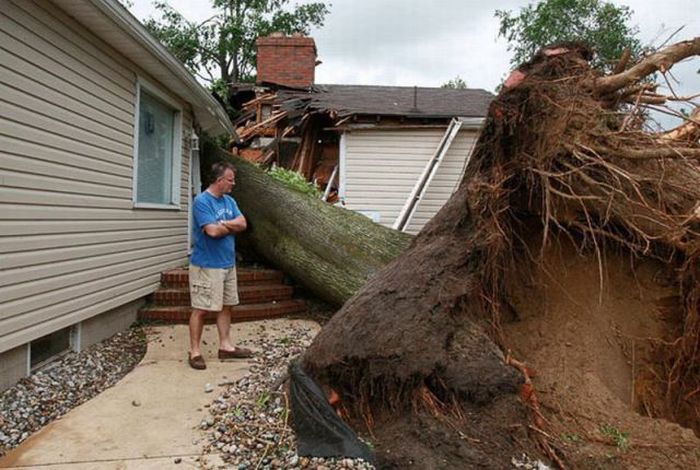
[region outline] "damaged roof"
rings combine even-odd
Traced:
[[[495,95],[483,89],[458,89],[415,87],[360,85],[316,85],[312,86],[312,92],[305,97],[312,100],[308,108],[319,110],[335,110],[339,116],[359,114],[415,117],[420,118],[485,117],[489,106]]]

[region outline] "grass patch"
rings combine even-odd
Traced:
[[[629,432],[620,431],[619,429],[612,425],[608,424],[604,424],[600,426],[600,431],[602,435],[612,440],[617,447],[621,450],[627,449],[629,445]]]

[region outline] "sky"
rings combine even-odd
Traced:
[[[328,0],[330,11],[323,27],[312,30],[321,64],[316,69],[316,83],[412,86],[438,86],[458,76],[465,80],[468,86],[493,91],[508,74],[512,54],[507,49],[506,39],[498,37],[498,20],[493,16],[496,9],[517,11],[533,0]],[[670,42],[700,36],[700,0],[610,0],[615,4],[628,6],[634,11],[630,24],[639,28],[639,37],[644,45],[661,46],[677,28],[684,27]],[[679,84],[671,79],[671,84],[678,95],[700,93],[700,61],[677,64],[672,71]],[[211,16],[210,0],[167,0],[189,20],[202,21]],[[153,14],[152,0],[132,0],[134,4],[130,11],[141,21]],[[291,4],[306,2],[291,0]]]

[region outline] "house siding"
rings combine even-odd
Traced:
[[[133,203],[134,130],[137,76],[156,82],[127,59],[48,1],[4,1],[0,16],[0,200],[0,352],[8,350],[56,330],[80,322],[154,292],[161,271],[187,262],[187,213],[189,206],[189,137],[193,120],[187,104],[173,97],[183,108],[179,210],[135,209]]]
[[[413,129],[384,131],[374,130],[356,130],[345,134],[344,199],[347,208],[366,213],[375,213],[379,215],[381,224],[390,227],[394,223],[427,163],[434,154],[446,129]],[[471,151],[477,135],[476,130],[462,129],[455,138],[416,211],[406,231],[413,234],[418,233],[446,202],[460,181],[467,157]]]

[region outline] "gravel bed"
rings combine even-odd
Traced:
[[[87,348],[80,353],[70,352],[28,377],[21,379],[15,386],[0,393],[0,456],[18,445],[32,434],[52,421],[61,417],[73,408],[90,399],[116,383],[139,363],[146,351],[146,340],[141,328],[131,328]]]
[[[220,453],[228,468],[241,470],[304,469],[330,470],[335,469],[371,469],[375,467],[360,459],[309,458],[297,456],[294,432],[288,424],[289,413],[288,400],[283,391],[272,391],[273,386],[286,371],[290,360],[300,355],[311,342],[313,334],[309,328],[297,327],[286,332],[284,337],[268,333],[262,325],[256,340],[245,344],[259,351],[254,358],[249,374],[235,383],[217,384],[224,387],[223,391],[208,407],[209,416],[201,422],[200,427],[206,435],[205,453]]]

